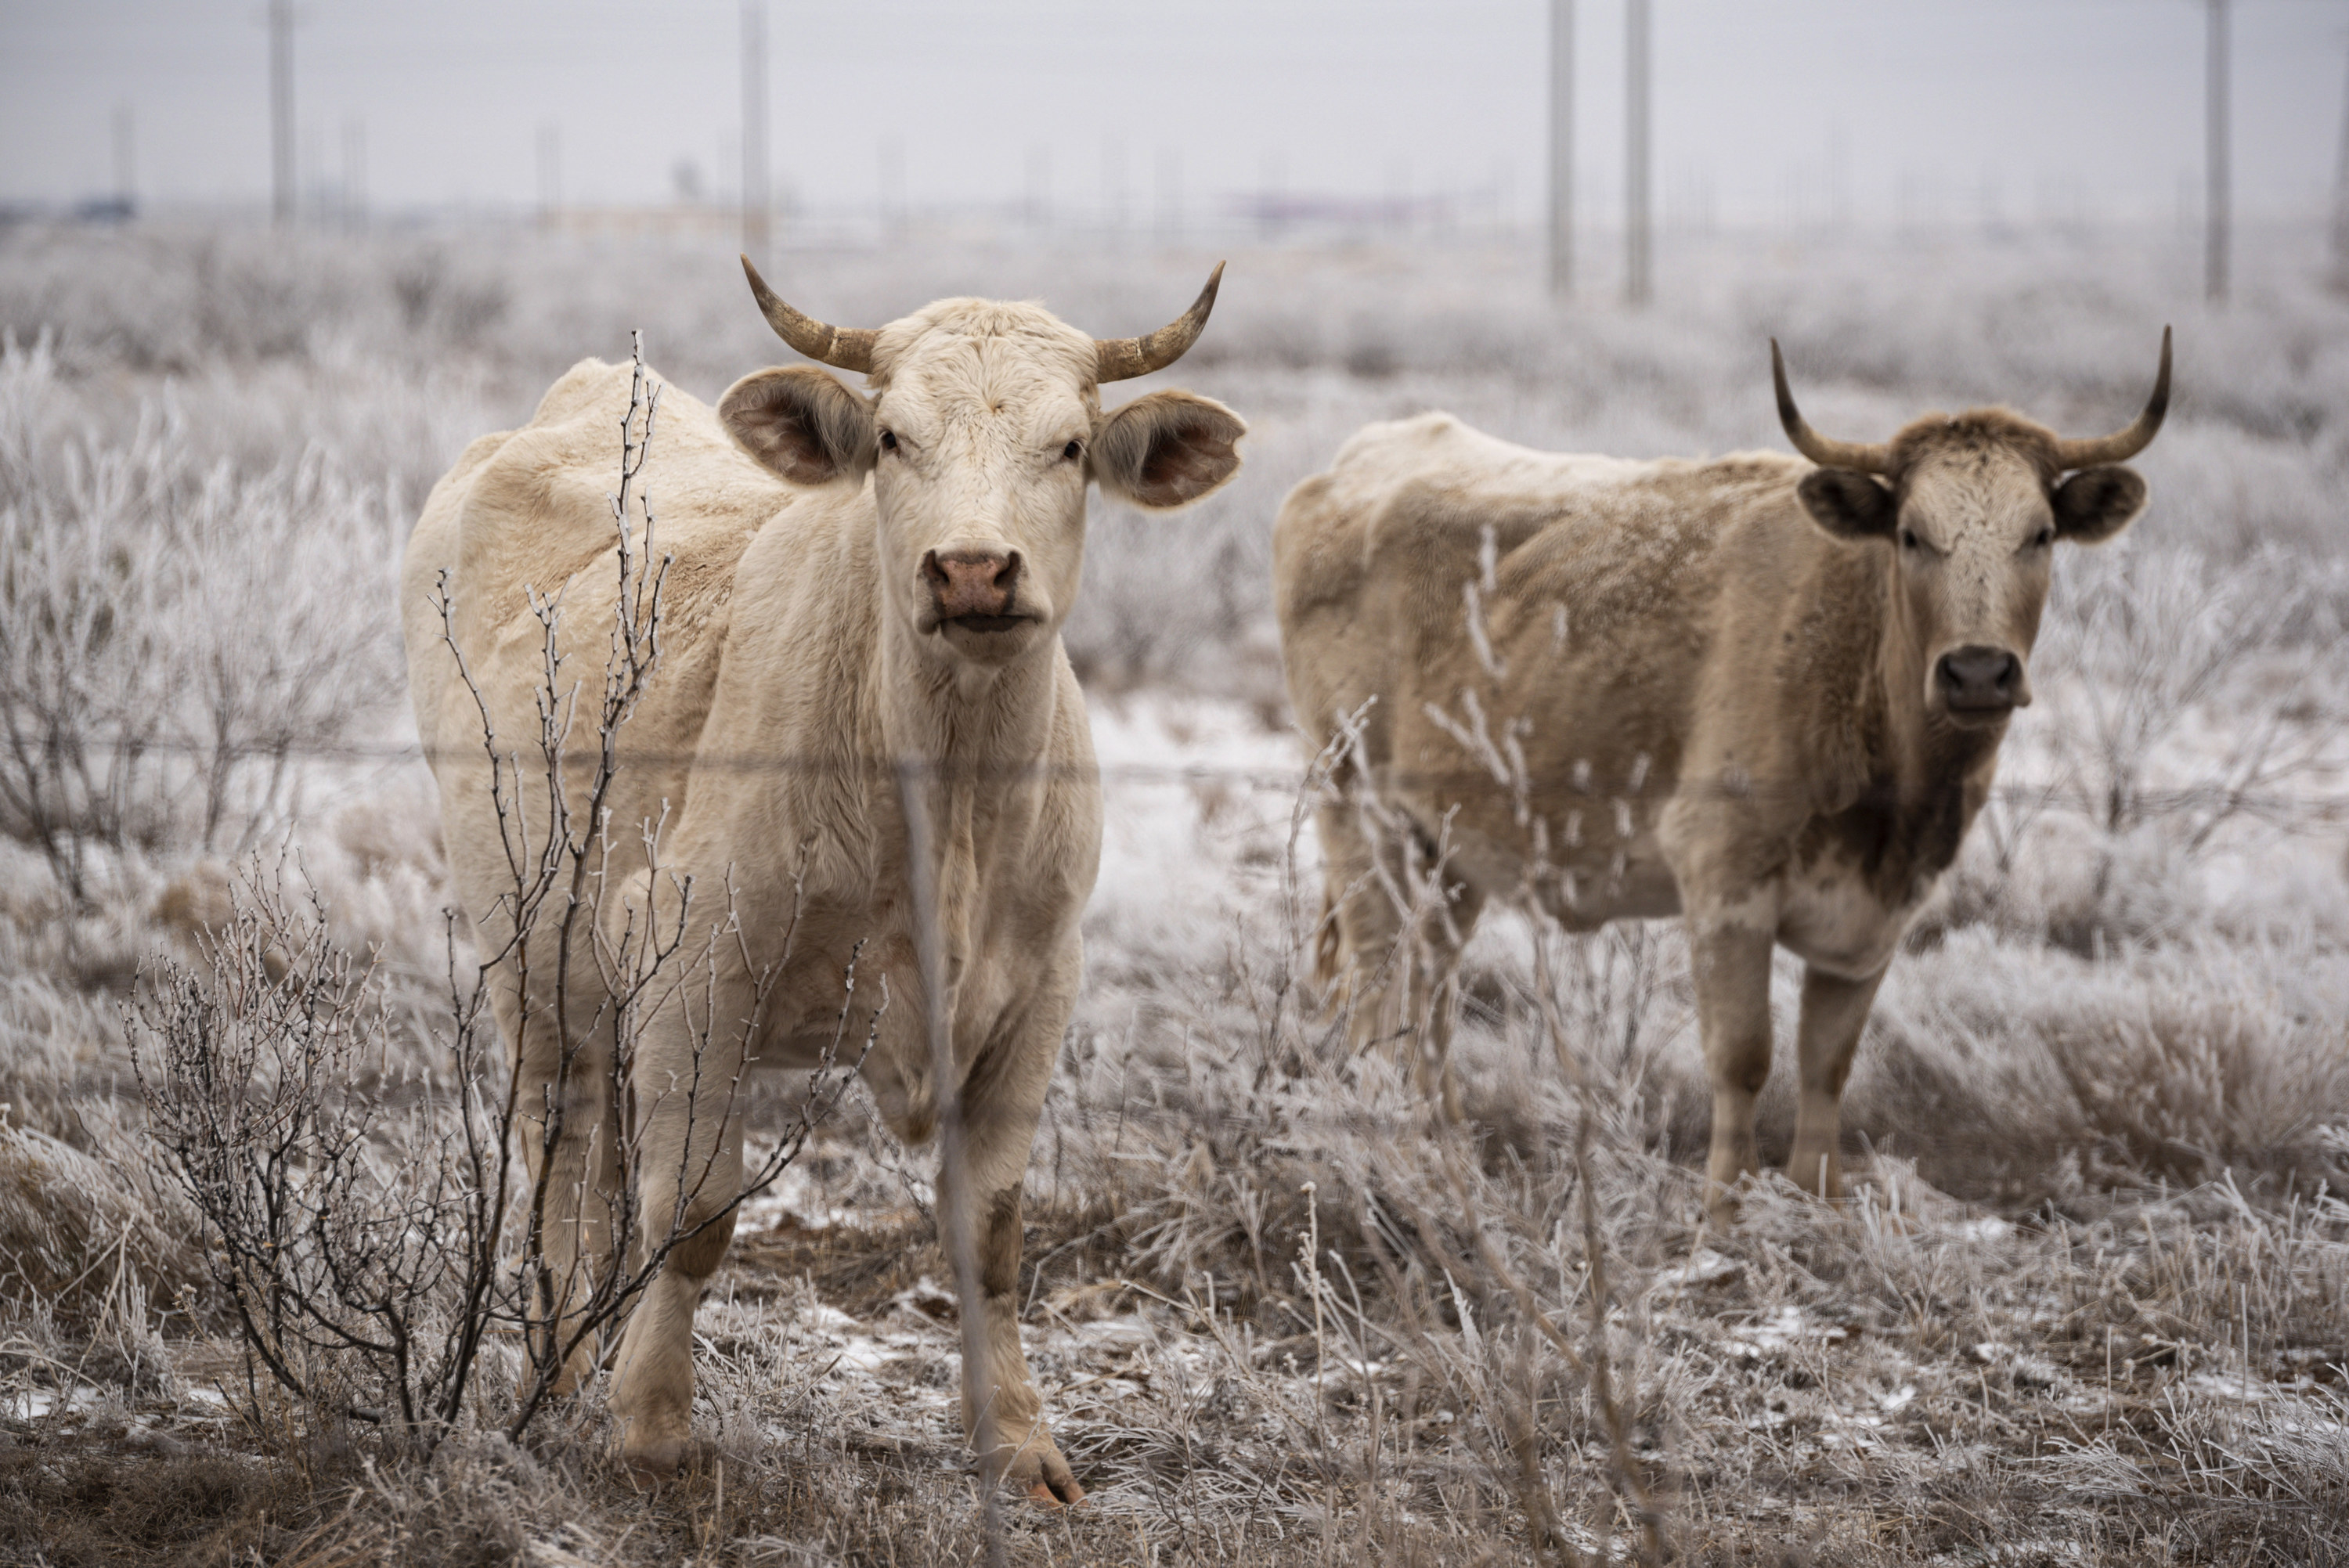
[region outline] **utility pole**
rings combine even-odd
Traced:
[[[1553,298],[1563,299],[1571,296],[1574,280],[1573,221],[1574,0],[1552,0],[1551,13],[1548,234],[1549,286]]]
[[[296,198],[294,108],[293,0],[269,0],[273,176],[273,221],[280,226],[289,224],[295,217]]]
[[[1181,161],[1179,150],[1168,147],[1159,150],[1156,163],[1157,242],[1162,249],[1172,249],[1180,243],[1182,225]]]
[[[135,209],[135,125],[133,106],[127,100],[117,104],[112,119],[112,142],[114,174],[114,196],[127,218]]]
[[[365,230],[367,216],[365,122],[355,117],[345,119],[342,133],[342,177],[343,216],[346,228],[355,232]]]
[[[1030,147],[1027,157],[1025,212],[1027,223],[1032,231],[1041,233],[1050,222],[1051,160],[1049,147],[1038,143]]]
[[[553,229],[559,220],[562,199],[560,129],[556,122],[545,121],[539,126],[536,138],[536,156],[538,202],[537,220],[541,229]]]
[[[2344,88],[2342,136],[2332,219],[2331,243],[2334,284],[2337,288],[2349,292],[2349,88]]]
[[[1126,163],[1124,142],[1117,136],[1104,138],[1102,145],[1102,206],[1104,227],[1112,250],[1123,249],[1127,221]]]
[[[878,208],[881,234],[885,242],[895,244],[901,238],[907,221],[904,143],[901,136],[885,134],[880,140],[878,157]]]
[[[2230,126],[2230,0],[2207,0],[2206,65],[2206,298],[2213,303],[2224,302],[2229,292],[2231,204]]]
[[[743,250],[756,262],[765,263],[769,259],[771,198],[769,182],[767,106],[768,69],[764,0],[741,0],[742,103],[741,194]]]
[[[1637,309],[1652,300],[1652,263],[1651,219],[1650,89],[1650,0],[1627,0],[1626,23],[1627,82],[1626,273],[1625,302]]]

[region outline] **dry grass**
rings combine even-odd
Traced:
[[[1444,1564],[1635,1559],[1646,1507],[1672,1561],[1727,1564],[2338,1563],[2349,1553],[2349,889],[2337,538],[2349,312],[2282,270],[2180,336],[2187,395],[2147,467],[2159,500],[2137,545],[2071,573],[1996,807],[1885,987],[1847,1100],[1855,1202],[1831,1210],[1765,1184],[1733,1235],[1698,1236],[1695,1156],[1707,1116],[1682,947],[1668,927],[1570,941],[1494,919],[1472,946],[1460,1056],[1471,1130],[1439,1130],[1382,1059],[1344,1060],[1299,987],[1297,887],[1314,876],[1276,702],[1262,572],[1272,503],[1358,422],[1437,402],[1520,439],[1630,451],[1715,449],[1769,438],[1748,350],[1770,329],[1821,356],[1820,419],[1878,426],[1925,406],[2001,396],[2067,420],[2134,406],[2150,322],[2184,309],[2158,254],[2001,248],[1896,266],[1692,253],[1671,320],[1527,316],[1531,272],[1506,256],[1250,258],[1185,379],[1251,417],[1250,468],[1230,497],[1177,526],[1104,516],[1073,643],[1093,679],[1104,761],[1218,769],[1200,779],[1111,778],[1111,853],[1087,932],[1092,967],[1030,1171],[1025,1328],[1050,1416],[1092,1499],[1074,1513],[1010,1512],[1012,1562]],[[59,1563],[924,1563],[975,1561],[980,1513],[954,1408],[958,1336],[926,1173],[852,1100],[752,1209],[699,1321],[701,1454],[675,1487],[639,1494],[608,1465],[595,1390],[508,1441],[469,1429],[422,1464],[247,1383],[185,1221],[150,1179],[128,1084],[121,1008],[156,954],[219,922],[234,841],[291,833],[288,890],[325,900],[342,950],[373,961],[398,1033],[387,1060],[424,1070],[444,903],[429,789],[398,765],[344,756],[233,779],[208,861],[202,769],[150,774],[145,835],[87,833],[78,898],[37,844],[0,844],[0,1561]],[[701,393],[771,356],[720,268],[656,249],[502,253],[460,237],[270,250],[251,236],[155,233],[101,242],[63,232],[0,240],[0,327],[56,333],[48,358],[11,356],[0,506],[112,539],[131,513],[72,503],[71,452],[156,474],[166,498],[208,473],[289,529],[310,494],[317,557],[268,670],[343,614],[337,680],[388,645],[378,496],[417,496],[466,436],[519,419],[548,376],[653,310],[651,353]],[[808,306],[862,320],[950,291],[1034,292],[1098,330],[1131,330],[1195,285],[1191,261],[928,255],[799,258]],[[155,603],[157,645],[233,648],[193,579]],[[361,692],[320,738],[398,739],[398,716]],[[1783,1073],[1763,1103],[1764,1152],[1784,1151],[1793,1111]],[[171,449],[139,424],[170,375],[181,385]],[[1544,1018],[1535,944],[1545,940],[1567,1064]],[[238,514],[224,505],[190,524],[190,561]],[[761,1086],[780,1132],[794,1087]]]

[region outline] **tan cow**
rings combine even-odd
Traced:
[[[2156,389],[2137,423],[2109,438],[2069,441],[2002,407],[1919,418],[1881,446],[1828,441],[1802,421],[1772,345],[1781,422],[1808,462],[1762,451],[1689,462],[1540,453],[1488,438],[1440,413],[1367,428],[1287,499],[1275,529],[1275,581],[1288,681],[1297,717],[1316,748],[1359,729],[1318,821],[1327,865],[1324,989],[1351,1007],[1355,1041],[1402,1040],[1458,1115],[1447,1062],[1458,954],[1486,899],[1526,896],[1573,929],[1678,913],[1686,920],[1713,1106],[1707,1195],[1715,1220],[1730,1218],[1730,1185],[1757,1168],[1752,1115],[1771,1061],[1769,975],[1774,942],[1806,960],[1798,1041],[1800,1101],[1790,1174],[1810,1191],[1837,1194],[1839,1097],[1874,994],[1908,923],[1951,861],[1990,788],[2009,713],[2031,700],[2026,670],[2059,539],[2092,543],[2116,535],[2144,507],[2146,484],[2120,463],[2153,438],[2168,405],[2171,359],[2165,332]]]
[[[1040,1418],[1015,1320],[1023,1170],[1081,974],[1080,917],[1097,872],[1102,813],[1085,707],[1059,635],[1080,586],[1088,482],[1148,509],[1185,505],[1232,476],[1244,424],[1216,402],[1160,390],[1104,412],[1097,387],[1173,364],[1206,325],[1221,267],[1184,317],[1144,338],[1095,341],[1033,304],[947,299],[877,330],[834,330],[777,300],[743,263],[769,323],[800,352],[869,377],[862,394],[812,366],[763,370],[736,382],[714,409],[669,389],[640,482],[668,553],[658,669],[622,739],[607,837],[590,850],[607,956],[627,933],[676,923],[681,879],[694,879],[684,949],[700,965],[650,1014],[629,1086],[643,1135],[641,1211],[651,1232],[718,1219],[676,1250],[628,1320],[610,1394],[625,1459],[644,1472],[674,1470],[688,1445],[693,1310],[730,1238],[744,1154],[733,1089],[745,1057],[764,1067],[814,1067],[835,1037],[853,954],[859,998],[888,997],[864,1076],[893,1129],[909,1142],[930,1136],[950,1089],[933,1074],[932,1007],[943,1010],[964,1108],[968,1191],[941,1181],[940,1213],[968,1221],[985,1300],[982,1365],[965,1364],[965,1426],[992,1464],[1065,1501],[1083,1494]],[[631,370],[588,360],[554,384],[524,429],[477,439],[432,492],[406,555],[401,589],[412,700],[439,780],[452,876],[492,954],[512,936],[511,841],[544,810],[545,765],[532,772],[546,668],[527,590],[563,596],[564,687],[601,688],[619,578],[611,502]],[[564,1085],[555,1167],[557,1274],[607,1267],[617,1118],[609,1090],[609,993],[583,937],[572,942],[567,1043],[553,1004],[561,944],[549,919],[498,964],[494,997],[502,1027],[519,1042],[529,1106]],[[521,757],[511,820],[493,810],[481,708],[444,645],[435,584],[447,573],[457,642],[503,751]],[[933,891],[941,996],[926,988],[916,883]],[[574,723],[567,776],[597,744],[591,719]],[[665,821],[655,876],[641,828]],[[530,1120],[522,1140],[535,1162],[544,1121]]]

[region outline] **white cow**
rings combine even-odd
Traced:
[[[982,1365],[964,1367],[964,1423],[983,1455],[1041,1495],[1073,1502],[1083,1493],[1040,1419],[1015,1321],[1022,1179],[1045,1091],[1081,978],[1080,917],[1097,872],[1102,812],[1084,703],[1059,635],[1080,586],[1089,482],[1154,511],[1197,500],[1236,472],[1243,422],[1213,400],[1164,389],[1104,412],[1097,388],[1173,364],[1206,324],[1221,266],[1185,316],[1144,338],[1095,341],[1035,304],[946,299],[875,331],[840,330],[805,317],[773,295],[744,260],[768,322],[801,353],[869,377],[862,393],[812,366],[760,370],[708,407],[670,390],[641,482],[668,552],[658,672],[623,736],[606,837],[591,851],[605,940],[678,916],[680,878],[694,879],[687,947],[709,965],[647,1023],[630,1088],[642,1136],[641,1214],[657,1235],[675,1213],[699,1231],[674,1251],[627,1322],[611,1393],[624,1458],[645,1473],[673,1471],[688,1446],[693,1311],[730,1237],[744,1155],[733,1087],[742,1064],[811,1068],[833,1040],[853,953],[860,997],[890,997],[863,1076],[898,1136],[923,1140],[958,1088],[967,1129],[967,1187],[940,1181],[941,1220],[968,1222],[985,1297]],[[550,922],[512,944],[510,824],[493,810],[481,708],[444,644],[435,584],[448,573],[456,642],[505,749],[523,736],[521,799],[544,799],[528,771],[546,672],[525,588],[561,593],[568,676],[600,684],[619,578],[609,500],[631,372],[590,359],[555,383],[527,428],[475,440],[431,494],[407,552],[401,588],[412,700],[440,783],[448,850],[460,896],[499,959],[494,1001],[526,1078],[523,1140],[535,1167],[551,1141],[557,1276],[607,1267],[619,1118],[609,1087],[608,988],[574,937],[565,998],[554,989],[563,954]],[[915,887],[933,890],[940,995],[926,987]],[[936,1081],[929,1027],[943,1014],[958,1084]],[[666,819],[655,874],[639,825]],[[574,733],[570,774],[596,738]]]

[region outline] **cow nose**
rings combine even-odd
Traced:
[[[968,616],[1002,616],[1010,613],[1022,562],[1019,552],[964,551],[927,552],[920,567],[925,580],[929,584],[940,620],[949,620]]]
[[[2015,705],[2022,677],[2021,661],[2010,651],[1982,646],[1966,646],[1943,655],[1937,666],[1938,684],[1949,708],[1958,712],[1991,713],[2010,711]]]

